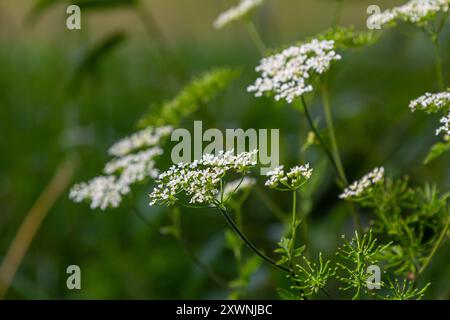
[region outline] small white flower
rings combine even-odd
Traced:
[[[443,133],[446,135],[450,135],[450,113],[445,117],[443,117],[440,121],[440,123],[443,125],[436,130],[436,135]]]
[[[341,56],[334,51],[334,41],[323,40],[321,41],[315,39],[308,43],[288,48],[277,54],[262,59],[255,70],[260,73],[260,77],[256,79],[255,83],[246,89],[250,92],[254,92],[256,97],[260,97],[265,94],[273,94],[276,100],[285,99],[288,103],[292,103],[294,99],[299,97],[308,92],[313,91],[313,86],[309,83],[311,76],[323,74],[330,68],[332,62],[341,59]]]
[[[273,170],[268,172],[267,175],[270,178],[266,181],[265,185],[270,188],[280,188],[280,184],[288,188],[288,189],[295,190],[301,187],[305,182],[311,178],[312,173],[313,169],[309,167],[309,163],[301,166],[296,166],[292,168],[285,174],[283,166],[278,166]]]
[[[448,12],[450,3],[450,0],[411,0],[404,5],[385,10],[383,13],[373,15],[369,18],[369,22],[374,25],[378,25],[382,26],[398,20],[414,24],[420,26],[424,25],[429,20],[433,19],[438,12]]]
[[[428,113],[436,112],[442,110],[446,108],[450,108],[450,92],[442,92],[438,93],[426,93],[418,98],[410,102],[409,107],[413,112],[418,109],[424,111]]]
[[[128,137],[123,138],[110,147],[109,151],[108,151],[110,155],[119,157],[127,154],[141,148],[154,146],[159,144],[162,138],[168,136],[174,129],[170,126],[165,126],[156,128],[149,127],[135,133]]]
[[[171,127],[150,128],[150,127],[134,134],[127,138],[121,140],[110,148],[110,153],[119,157],[110,161],[105,165],[104,170],[105,176],[98,176],[87,182],[80,183],[72,187],[69,196],[74,202],[90,201],[92,209],[100,208],[102,210],[119,207],[123,196],[131,192],[131,186],[148,178],[158,178],[159,172],[155,167],[155,157],[162,155],[164,151],[157,145],[162,137],[168,135],[172,131]],[[129,153],[138,149],[142,150],[135,153]],[[146,149],[141,148],[152,146],[154,146]]]
[[[165,204],[170,205],[176,202],[180,193],[184,193],[190,198],[188,203],[209,205],[215,202],[219,189],[220,182],[229,171],[243,173],[256,164],[256,158],[257,150],[250,152],[245,152],[235,155],[231,150],[226,152],[220,151],[218,155],[208,154],[204,155],[201,159],[188,164],[184,163],[180,163],[171,167],[166,171],[160,174],[158,180],[158,184],[154,189],[150,195],[150,205],[161,204]]]
[[[128,184],[123,184],[114,176],[99,176],[87,182],[85,182],[74,185],[70,191],[69,198],[76,202],[91,201],[90,207],[93,209],[99,208],[102,210],[109,208],[117,208],[120,204],[122,200],[122,196],[130,191]]]
[[[163,154],[163,150],[159,147],[154,147],[134,154],[129,154],[125,156],[111,160],[105,165],[104,172],[108,174],[120,173],[120,179],[127,182],[130,184],[141,181],[148,177],[155,178],[160,174],[155,167],[155,162],[154,158]]]
[[[350,199],[359,197],[366,192],[371,190],[373,186],[374,186],[380,183],[384,180],[384,167],[378,167],[361,178],[361,179],[354,182],[344,190],[344,191],[339,197],[342,199]]]
[[[214,22],[213,25],[216,29],[220,29],[230,23],[241,19],[247,15],[257,7],[263,3],[263,0],[241,0],[237,6],[233,7],[222,13],[219,16]]]

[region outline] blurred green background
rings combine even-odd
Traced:
[[[223,94],[184,122],[188,128],[194,119],[214,119],[214,125],[220,128],[281,128],[281,163],[294,164],[303,141],[299,141],[299,130],[307,131],[303,117],[294,109],[267,99],[255,99],[244,90],[255,78],[254,68],[259,60],[259,54],[239,22],[217,31],[212,28],[212,23],[219,13],[237,2],[225,0],[147,0],[134,5],[82,10],[82,30],[67,31],[65,24],[67,4],[62,1],[42,11],[34,11],[36,1],[23,0],[0,2],[0,261],[2,260],[23,220],[62,162],[70,155],[76,154],[79,160],[72,183],[85,180],[99,174],[108,157],[106,151],[113,142],[134,130],[138,119],[154,104],[170,99],[194,76],[213,67],[229,66],[242,68],[242,75]],[[176,240],[155,234],[126,208],[92,212],[87,205],[71,203],[66,189],[48,213],[21,264],[6,297],[10,299],[86,299],[227,298],[228,291],[217,285],[194,265]],[[367,48],[345,53],[332,71],[332,104],[338,138],[346,170],[353,180],[375,166],[384,165],[389,173],[398,176],[409,174],[414,183],[432,182],[445,192],[450,186],[449,155],[426,166],[421,165],[430,145],[439,139],[433,135],[437,119],[421,113],[410,114],[407,106],[410,100],[428,91],[436,92],[433,51],[428,39],[412,28],[402,27],[385,33],[379,42]],[[255,23],[270,48],[292,43],[330,27],[335,13],[335,0],[268,0],[255,14]],[[235,276],[233,256],[224,246],[225,221],[215,212],[181,210],[184,229],[200,259],[224,278],[230,280]],[[339,242],[340,234],[352,232],[352,226],[333,180],[332,169],[328,166],[314,193],[314,207],[310,215],[313,249],[331,253]],[[249,236],[269,253],[274,249],[281,227],[258,198],[252,194],[245,206],[244,225]],[[426,298],[450,298],[450,247],[448,243],[439,251],[424,280],[433,282]],[[276,298],[276,285],[284,280],[264,264],[251,280],[247,298]],[[341,24],[365,28],[367,6],[374,3],[386,8],[405,1],[347,0],[343,8]],[[140,189],[138,195],[140,209],[156,223],[163,225],[166,219],[164,209],[147,208],[148,185]],[[82,272],[82,289],[70,291],[66,287],[66,267],[72,264],[80,265]],[[442,36],[445,78],[450,81],[450,29],[448,24]],[[157,39],[146,32],[148,13],[154,17],[165,40]],[[108,40],[114,44],[105,52],[90,61],[89,54]],[[322,160],[322,154],[316,147],[307,156],[314,167]],[[269,193],[282,209],[289,210],[289,201],[275,193]],[[312,108],[318,120],[321,115],[320,100],[316,99]]]

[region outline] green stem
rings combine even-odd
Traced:
[[[338,186],[342,188],[348,185],[347,180],[344,173],[343,177],[346,179],[342,181],[341,175],[339,172],[338,164],[337,163],[331,152],[320,135],[312,119],[307,105],[305,100],[303,96],[301,98],[304,108],[305,114],[311,129],[314,133],[319,142],[326,154],[336,173],[338,177]],[[361,224],[359,215],[353,203],[348,202],[349,207],[353,217],[354,224],[357,229],[361,230]]]
[[[328,90],[326,82],[327,82],[326,78],[321,88],[322,90],[323,108],[326,122],[329,133],[331,146],[333,157],[335,161],[339,176],[340,180],[346,185],[348,185],[347,177],[343,168],[342,161],[339,152],[334,126],[333,119],[330,106]]]
[[[228,288],[227,282],[218,275],[211,269],[207,266],[197,257],[188,240],[183,236],[182,231],[181,224],[178,225],[179,233],[177,239],[181,244],[186,253],[192,261],[199,269],[204,271],[206,275],[218,285],[224,288]],[[135,205],[131,205],[132,210],[139,219],[156,234],[161,236],[165,235],[146,217],[140,212]]]
[[[278,264],[273,260],[265,255],[257,249],[255,245],[248,239],[238,227],[233,220],[229,215],[225,207],[217,207],[233,230],[252,251],[261,258],[270,264],[279,269],[290,274],[292,273],[290,269]]]
[[[290,254],[290,262],[289,260],[290,269],[293,270],[294,264],[294,251],[295,247],[296,231],[296,203],[297,193],[295,189],[293,192],[292,218],[291,225],[292,232],[291,230]]]
[[[337,174],[338,174],[338,170],[337,165],[334,158],[333,158],[332,154],[322,138],[313,120],[309,111],[309,109],[303,96],[301,98],[303,106],[304,106],[304,112],[307,119],[309,125],[315,136],[319,142],[319,143],[322,147],[325,153]]]
[[[265,53],[266,51],[266,46],[263,41],[254,23],[249,19],[247,19],[245,23],[246,23],[247,31],[248,31],[251,38],[261,55],[262,57]]]
[[[424,263],[418,273],[418,277],[423,273],[428,266],[436,252],[441,245],[444,240],[448,230],[450,223],[450,217],[447,217],[447,221],[439,237],[432,250],[426,259]]]
[[[445,89],[444,79],[442,71],[442,60],[440,54],[440,48],[439,44],[438,35],[435,35],[432,40],[434,49],[435,57],[435,61],[436,75],[438,83],[439,89],[440,91],[444,91]]]

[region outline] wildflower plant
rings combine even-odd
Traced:
[[[249,34],[252,40],[262,55],[266,51],[266,47],[252,20],[252,16],[255,10],[264,3],[264,0],[239,0],[239,3],[235,6],[225,11],[219,15],[216,19],[213,24],[214,28],[221,29],[230,24],[237,21],[241,21],[245,22],[246,27]]]
[[[444,116],[440,119],[439,126],[436,130],[436,135],[444,135],[444,142],[438,142],[433,145],[432,146],[424,162],[426,164],[442,155],[450,150],[450,143],[449,139],[450,133],[449,127],[450,119],[450,91],[444,91],[446,92],[432,93],[426,93],[410,102],[409,107],[412,112],[419,110],[423,111],[429,114],[432,113],[440,113]]]
[[[307,257],[303,256],[304,266],[300,264],[296,264],[299,271],[295,278],[296,284],[292,286],[292,289],[298,290],[302,293],[302,297],[310,297],[316,294],[321,290],[325,290],[326,284],[327,286],[329,280],[336,275],[337,267],[333,267],[331,264],[331,259],[324,262],[322,253],[320,251],[319,256],[319,263],[309,261]]]
[[[364,208],[371,209],[374,216],[373,225],[374,232],[392,244],[389,250],[385,251],[386,257],[385,262],[399,274],[408,273],[415,277],[423,272],[427,266],[436,248],[440,246],[441,238],[445,236],[447,232],[449,219],[447,205],[449,194],[441,195],[435,186],[426,185],[421,188],[411,188],[407,178],[396,179],[386,178],[379,181],[376,188],[365,189],[364,193],[358,196],[349,196],[344,198],[349,201],[356,202]]]
[[[246,236],[244,204],[259,181],[250,175],[257,164],[257,149],[236,153],[232,150],[224,150],[214,154],[206,154],[190,163],[182,162],[174,164],[162,172],[156,167],[157,159],[163,155],[164,142],[175,126],[209,102],[227,87],[238,75],[237,70],[225,68],[214,69],[197,77],[172,99],[151,107],[138,123],[142,130],[115,143],[108,152],[114,158],[106,164],[101,175],[88,182],[75,185],[69,195],[75,202],[90,201],[92,208],[108,209],[118,207],[126,195],[130,194],[132,185],[149,181],[157,182],[149,195],[149,206],[167,206],[171,224],[158,230],[172,236],[184,243],[181,227],[181,208],[218,210],[232,230],[225,230],[225,245],[233,255],[237,275],[231,280],[225,280],[230,299],[244,298],[251,279],[264,261],[285,274],[289,282],[289,288],[277,288],[281,296],[296,299],[333,298],[330,288],[354,299],[372,298],[391,299],[421,299],[430,284],[418,288],[418,280],[428,268],[436,253],[448,236],[450,221],[449,203],[450,193],[441,193],[435,185],[426,183],[418,187],[412,184],[407,177],[395,178],[387,175],[383,166],[376,167],[356,181],[349,183],[340,155],[331,108],[329,89],[330,73],[335,63],[345,58],[344,50],[367,46],[378,40],[380,33],[375,31],[357,31],[352,27],[334,27],[295,44],[268,52],[252,21],[252,15],[264,0],[240,0],[239,4],[219,16],[214,23],[215,28],[220,29],[235,21],[244,21],[262,56],[256,69],[257,79],[246,89],[256,97],[266,96],[293,106],[302,111],[309,126],[308,139],[301,149],[297,163],[304,163],[287,169],[283,166],[277,167],[267,173],[265,185],[272,192],[284,192],[292,200],[288,215],[280,208],[277,217],[282,228],[277,236],[278,244],[271,259]],[[401,21],[423,30],[432,40],[435,48],[437,80],[440,92],[426,94],[410,102],[409,110],[443,114],[435,133],[444,136],[444,141],[434,145],[427,159],[433,159],[449,149],[450,95],[445,88],[439,49],[439,36],[447,20],[450,0],[411,0],[405,4],[371,17],[371,21],[385,27],[392,27]],[[343,237],[343,244],[330,253],[312,252],[317,246],[310,244],[307,221],[302,214],[308,205],[313,210],[313,194],[306,192],[318,175],[317,185],[325,173],[316,162],[312,169],[305,155],[310,146],[318,143],[333,168],[339,192],[335,200],[347,204],[347,211],[353,215],[355,228],[350,239]],[[326,130],[319,129],[319,122],[313,121],[308,104],[317,91],[321,96]],[[372,274],[368,270],[372,265],[383,269],[383,278],[373,282]],[[368,284],[374,284],[382,288],[379,293],[370,292]],[[246,245],[254,255],[245,255],[242,244]],[[359,221],[363,214],[368,220]],[[337,0],[339,9],[343,1]]]
[[[104,174],[94,178],[90,181],[77,184],[71,189],[69,196],[74,202],[90,201],[90,207],[93,209],[99,208],[102,210],[119,207],[124,197],[131,192],[132,185],[158,176],[159,172],[156,166],[156,158],[163,154],[163,149],[158,145],[162,145],[167,136],[171,133],[173,127],[167,126],[155,128],[148,127],[116,142],[109,150],[110,154],[115,157],[106,164],[103,170]]]
[[[257,98],[267,94],[274,95],[275,100],[284,100],[289,103],[314,89],[311,81],[314,76],[319,76],[328,70],[334,61],[340,60],[341,56],[334,51],[334,41],[330,40],[324,40],[320,41],[316,39],[299,46],[293,46],[284,50],[277,54],[262,59],[255,70],[260,73],[260,77],[256,79],[255,83],[247,88],[248,92],[253,92]]]
[[[444,78],[442,72],[442,60],[440,52],[439,38],[446,23],[448,18],[450,6],[450,0],[410,0],[404,5],[385,10],[384,12],[374,15],[369,18],[369,23],[383,27],[393,27],[400,21],[418,28],[426,34],[433,44],[436,64],[436,74],[439,87],[440,90],[444,90]]]
[[[338,276],[339,280],[344,284],[339,289],[343,291],[354,290],[354,294],[352,299],[360,298],[363,292],[367,293],[367,285],[370,281],[371,274],[367,270],[368,267],[379,263],[384,252],[388,249],[391,244],[381,245],[377,243],[377,239],[374,240],[371,229],[370,231],[362,236],[356,231],[354,237],[349,241],[345,241],[343,245],[338,249],[337,254],[343,261],[336,264],[341,272]]]
[[[387,300],[421,300],[424,296],[425,292],[431,284],[427,283],[423,288],[419,288],[415,287],[413,282],[405,279],[401,282],[400,280],[396,279],[394,281],[388,280],[388,289],[389,293],[385,296],[381,296],[382,299]]]
[[[264,0],[241,0],[236,6],[229,9],[220,14],[213,24],[215,28],[220,29],[233,22],[239,20],[246,18],[254,10],[264,2]]]

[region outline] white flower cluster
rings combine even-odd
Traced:
[[[109,208],[117,208],[120,204],[122,200],[122,196],[130,192],[129,185],[121,183],[120,178],[119,180],[114,176],[98,176],[87,182],[84,182],[74,185],[70,191],[69,197],[75,202],[81,202],[87,200],[91,201],[90,207],[93,209],[99,208],[102,210]]]
[[[372,25],[379,25],[380,27],[390,23],[396,20],[399,20],[415,24],[419,26],[423,25],[428,19],[433,19],[438,12],[446,12],[449,10],[450,0],[411,0],[404,5],[388,9],[381,13],[373,15],[370,17],[368,22]]]
[[[266,181],[265,185],[270,188],[276,188],[282,189],[283,185],[284,186],[291,190],[295,190],[301,187],[311,177],[313,170],[308,164],[304,164],[306,165],[296,166],[292,168],[285,174],[283,166],[278,166],[273,170],[268,172],[267,175],[270,178]],[[282,185],[280,188],[280,184]]]
[[[169,127],[161,127],[156,129],[148,128],[138,132],[127,138],[121,140],[110,149],[110,153],[119,156],[113,159],[106,164],[103,171],[106,175],[98,176],[87,182],[79,183],[72,187],[69,196],[74,202],[90,201],[90,207],[93,209],[99,208],[102,210],[109,208],[117,208],[120,204],[124,195],[128,194],[131,190],[131,185],[149,178],[155,178],[159,175],[159,171],[155,167],[155,158],[163,154],[163,150],[159,146],[155,146],[160,142],[162,137],[168,134],[172,129]],[[154,146],[134,153],[127,154],[137,149],[141,149],[147,146]]]
[[[246,89],[250,92],[255,92],[255,96],[259,97],[265,94],[274,94],[276,100],[285,99],[288,103],[292,103],[294,99],[299,97],[308,92],[312,91],[313,87],[308,81],[313,74],[320,75],[329,69],[333,61],[340,60],[341,56],[334,51],[334,40],[324,40],[320,41],[315,39],[310,42],[299,46],[292,46],[275,55],[263,58],[255,70],[261,75],[254,83]]]
[[[164,126],[155,128],[151,127],[146,128],[120,140],[110,147],[109,151],[108,151],[110,155],[119,157],[127,154],[138,149],[157,145],[160,143],[161,139],[169,135],[174,129],[170,126]]]
[[[225,174],[231,171],[242,173],[256,165],[256,158],[257,150],[250,152],[245,152],[235,155],[233,150],[223,152],[222,150],[218,155],[208,154],[204,155],[201,160],[196,160],[190,164],[180,163],[171,167],[165,172],[161,173],[158,179],[158,184],[154,189],[150,195],[150,205],[161,204],[172,205],[178,200],[178,196],[182,191],[190,198],[189,203],[194,204],[212,204],[216,199],[217,194],[219,193],[220,183]]]
[[[223,189],[223,194],[222,196],[223,200],[227,200],[229,198],[233,195],[250,189],[256,184],[256,179],[248,177],[244,177],[243,179],[240,179],[226,183]]]
[[[365,191],[370,191],[373,186],[383,181],[384,179],[384,173],[385,171],[383,167],[377,167],[372,171],[367,174],[359,180],[354,182],[344,190],[344,192],[338,198],[345,199],[349,199],[356,198],[362,195]]]
[[[423,110],[429,113],[436,112],[442,110],[446,108],[450,108],[450,92],[442,92],[438,93],[427,93],[414,100],[410,102],[409,107],[413,112],[418,109]]]
[[[224,12],[220,14],[218,18],[214,21],[213,26],[217,29],[219,29],[234,21],[238,20],[242,18],[248,14],[258,6],[262,4],[264,0],[241,0],[237,6],[231,8]]]
[[[128,184],[132,184],[143,180],[148,177],[157,178],[160,172],[155,167],[155,162],[154,158],[163,154],[163,150],[159,147],[153,147],[135,154],[131,154],[111,160],[105,165],[104,172],[107,174],[121,173],[121,179]]]
[[[443,132],[446,135],[450,135],[450,112],[446,117],[444,116],[440,121],[440,123],[443,125],[436,130],[436,135],[438,135]]]

